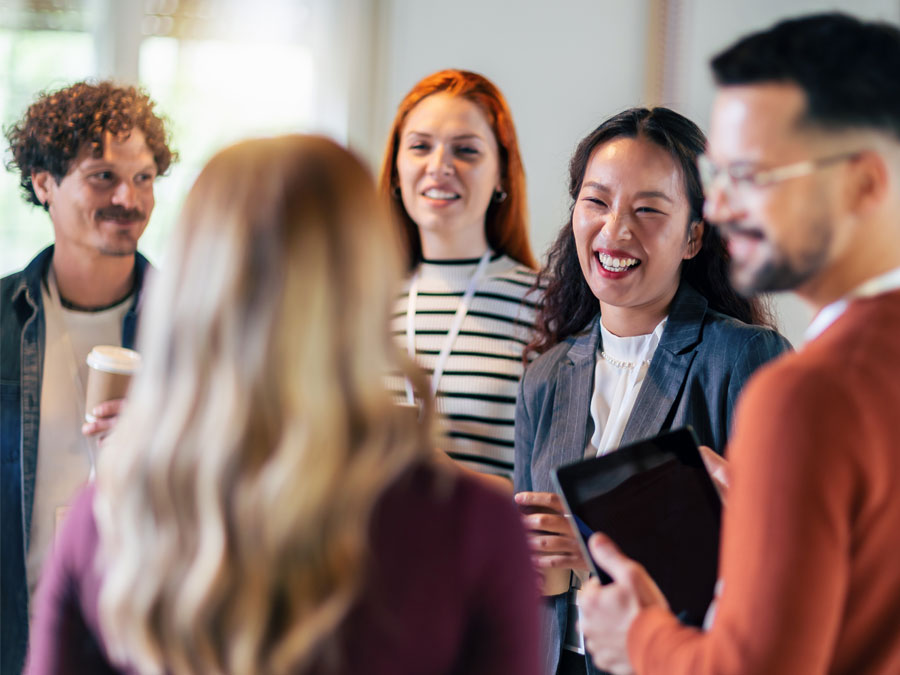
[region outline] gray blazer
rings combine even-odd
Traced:
[[[688,284],[682,282],[671,306],[668,320],[623,434],[623,444],[651,436],[668,429],[691,424],[700,442],[722,453],[726,444],[738,395],[754,369],[791,348],[789,342],[774,330],[745,324],[708,308],[707,300]],[[550,471],[561,465],[582,459],[593,430],[589,410],[594,384],[595,359],[601,345],[599,312],[582,333],[571,336],[539,357],[526,370],[520,384],[515,419],[515,491],[554,491]],[[548,641],[546,673],[555,674],[566,625],[566,594],[549,598],[543,611],[544,637]]]

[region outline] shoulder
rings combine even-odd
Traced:
[[[488,279],[505,287],[510,292],[522,297],[532,297],[536,292],[534,288],[537,277],[536,271],[502,254],[490,263],[488,270]]]
[[[27,288],[38,288],[45,271],[52,257],[53,249],[52,245],[40,252],[22,269],[3,277],[0,281],[0,295],[4,303],[11,301],[23,290]]]
[[[823,411],[840,409],[848,412],[854,407],[852,390],[848,387],[842,365],[812,350],[804,350],[776,360],[760,370],[747,384],[742,395],[741,406],[751,412],[752,417],[759,421],[767,420],[778,425],[797,426],[812,425],[818,427],[824,422]]]
[[[734,318],[712,310],[707,310],[704,320],[701,337],[701,345],[707,349],[724,350],[736,356],[761,357],[766,360],[792,349],[790,342],[774,329],[758,325],[748,324]]]
[[[4,304],[12,301],[17,289],[21,288],[25,278],[23,269],[3,277],[0,280],[0,296]]]
[[[373,545],[386,547],[390,550],[422,546],[427,544],[428,548],[451,549],[454,555],[462,555],[465,550],[493,549],[506,537],[502,534],[518,526],[518,515],[510,499],[496,490],[484,485],[476,479],[439,466],[423,462],[408,469],[386,489],[376,506],[372,522]],[[410,544],[410,532],[418,533],[417,543]]]
[[[430,513],[432,517],[439,514],[453,514],[472,510],[478,512],[485,508],[491,511],[505,512],[513,508],[508,499],[497,491],[485,487],[477,480],[464,474],[459,474],[426,461],[413,464],[408,468],[387,488],[379,501],[378,510],[388,512],[409,512],[410,508]]]

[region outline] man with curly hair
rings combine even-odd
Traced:
[[[38,254],[25,269],[0,281],[0,330],[2,358],[0,433],[2,440],[2,525],[0,529],[0,640],[2,644],[1,673],[17,673],[22,667],[28,639],[29,602],[57,525],[70,498],[89,476],[97,437],[110,429],[122,401],[108,402],[85,412],[86,355],[95,344],[133,345],[142,287],[149,265],[136,248],[154,207],[154,182],[174,161],[164,121],[154,112],[154,104],[143,91],[106,82],[80,83],[42,95],[6,133],[13,156],[8,168],[18,170],[25,199],[48,212],[53,227],[55,243]],[[97,421],[81,426],[87,412]]]

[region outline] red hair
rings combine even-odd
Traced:
[[[500,202],[490,202],[485,218],[485,235],[491,250],[504,254],[531,268],[536,268],[536,263],[529,243],[525,176],[511,113],[504,97],[494,84],[482,75],[468,71],[449,69],[434,73],[419,81],[401,101],[391,128],[379,178],[379,190],[389,203],[407,246],[409,269],[415,267],[422,258],[421,244],[418,228],[407,212],[397,193],[399,182],[396,166],[400,131],[412,109],[425,98],[438,92],[465,98],[476,104],[483,112],[497,142],[499,154],[502,190],[507,193],[507,198]]]

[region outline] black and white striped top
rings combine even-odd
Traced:
[[[538,298],[535,292],[528,292],[535,280],[535,272],[506,256],[495,253],[478,284],[469,309],[448,359],[436,397],[437,410],[442,418],[442,449],[455,459],[478,471],[511,476],[513,468],[515,406],[518,384],[523,372],[522,354],[533,329]],[[425,261],[420,265],[415,320],[417,360],[428,374],[432,374],[460,302],[479,261],[475,260]],[[392,331],[398,343],[406,350],[406,322],[409,282],[407,282],[392,318]],[[403,379],[396,375],[389,378],[388,386],[400,396],[405,396]]]

